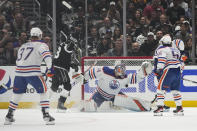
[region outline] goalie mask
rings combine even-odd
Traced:
[[[121,64],[117,65],[115,67],[115,72],[116,76],[120,76],[121,78],[125,78],[124,77],[126,73],[126,69],[125,65]]]

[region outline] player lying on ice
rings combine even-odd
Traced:
[[[127,87],[129,83],[130,84],[135,84],[140,82],[148,75],[152,73],[152,67],[151,63],[147,62],[143,62],[140,69],[135,73],[126,74],[126,67],[122,64],[120,64],[116,65],[114,69],[105,66],[101,68],[92,67],[88,72],[84,74],[84,79],[88,81],[89,80],[94,79],[98,80],[98,87],[97,85],[96,91],[89,100],[84,101],[83,111],[97,111],[102,104],[107,103],[111,103],[115,106],[120,107],[134,111],[150,111],[151,109],[151,103],[150,101],[142,100],[138,98],[134,98],[126,95],[119,91],[122,90],[120,89]]]

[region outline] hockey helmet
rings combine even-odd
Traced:
[[[163,45],[171,45],[172,41],[171,37],[169,36],[171,35],[167,35],[163,36],[159,42],[160,43]]]
[[[119,64],[115,66],[115,74],[118,76],[124,77],[126,73],[126,68],[124,64]]]
[[[33,36],[39,37],[41,39],[42,38],[42,34],[43,34],[40,28],[36,27],[35,27],[31,29],[30,34],[31,38]]]

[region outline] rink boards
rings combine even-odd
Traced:
[[[157,85],[157,81],[153,74],[151,74],[151,75],[138,84],[134,85],[130,85],[126,88],[123,88],[121,91],[130,96],[137,97],[142,98],[140,99],[152,100],[154,97]],[[188,107],[197,107],[197,84],[187,81],[183,80],[185,81],[181,81],[181,88],[180,88],[183,100],[183,106]],[[35,91],[29,84],[26,95],[25,93],[20,103],[19,104],[19,108],[29,108],[33,106],[37,106],[37,105],[39,101],[39,96]],[[197,81],[197,66],[186,66],[184,71],[183,72],[183,78],[189,79],[190,80]],[[73,106],[73,103],[76,103],[80,101],[81,97],[81,88],[79,85],[78,87],[74,86],[71,92],[71,95],[68,102],[70,102],[71,106]],[[10,90],[5,93],[0,95],[0,108],[7,108],[9,103],[9,101],[12,95],[12,90]],[[86,84],[85,87],[85,99],[89,99],[89,98],[94,90],[96,85],[95,86],[95,82],[91,82],[90,84]],[[1,66],[0,68],[5,70],[9,73],[12,80],[12,85],[13,83],[15,66]],[[166,98],[166,104],[170,106],[175,106],[171,93],[167,93]],[[50,100],[53,108],[54,107],[55,107],[57,100],[58,96],[59,96],[57,92]],[[131,66],[133,67],[127,67],[127,73],[134,72],[136,72],[137,67]],[[45,68],[44,66],[41,71],[44,72]],[[50,86],[50,82],[47,81],[47,85]],[[61,89],[58,91],[61,92]]]

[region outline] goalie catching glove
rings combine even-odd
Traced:
[[[137,72],[137,81],[138,83],[142,81],[145,77],[152,73],[152,68],[153,70],[152,66],[153,65],[149,62],[146,61],[142,63],[141,67]]]

